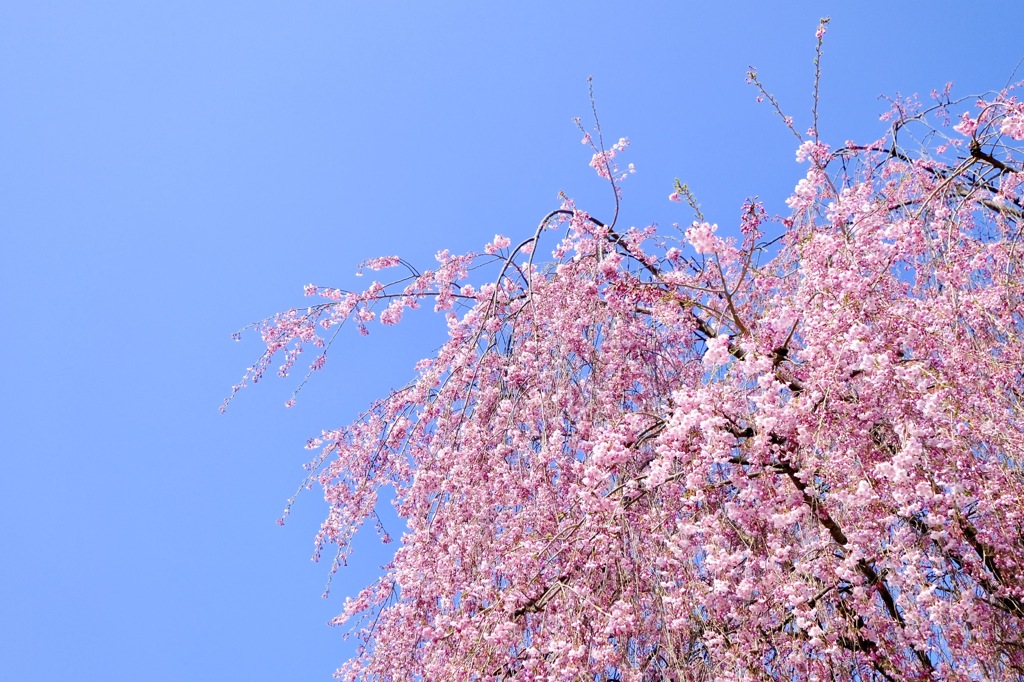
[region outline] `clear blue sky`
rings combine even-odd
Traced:
[[[509,2],[5,2],[0,10],[0,338],[1,349],[0,681],[326,680],[351,649],[327,623],[346,595],[372,579],[383,557],[367,537],[364,553],[336,578],[331,599],[320,599],[329,566],[310,564],[313,535],[326,508],[318,491],[303,494],[285,527],[273,523],[302,479],[306,437],[348,422],[374,397],[406,381],[413,362],[441,343],[440,328],[423,319],[361,339],[352,333],[291,411],[282,406],[296,382],[273,379],[243,393],[225,416],[216,407],[260,349],[254,339],[232,344],[229,333],[262,316],[301,303],[306,282],[352,288],[358,261],[392,252],[426,264],[439,248],[480,249],[497,231],[515,237],[529,233],[563,190],[598,218],[611,210],[606,187],[586,165],[590,157],[570,119],[589,116],[586,77],[593,74],[601,121],[609,139],[628,136],[637,173],[626,181],[622,225],[688,221],[686,208],[666,201],[674,176],[690,183],[709,218],[730,229],[744,196],[759,194],[777,211],[802,170],[794,161],[795,142],[743,81],[751,63],[803,128],[809,123],[814,31],[820,14],[833,15],[824,60],[822,131],[832,144],[881,135],[879,94],[927,92],[951,79],[961,94],[1002,87],[1022,55],[1019,15],[951,2]]]

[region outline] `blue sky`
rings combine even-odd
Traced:
[[[666,200],[675,176],[691,184],[709,219],[730,230],[745,196],[758,194],[777,212],[802,171],[794,161],[795,141],[743,80],[751,63],[802,128],[809,123],[814,32],[819,15],[833,16],[823,62],[821,129],[831,143],[879,137],[880,94],[927,92],[952,80],[960,95],[1004,86],[1022,55],[1017,18],[951,2],[901,3],[322,2],[9,2],[0,7],[0,347],[5,364],[0,382],[0,493],[6,508],[0,523],[0,678],[11,682],[60,680],[327,680],[350,650],[337,629],[326,626],[346,595],[371,580],[384,557],[370,532],[354,561],[335,578],[331,599],[320,599],[329,566],[308,561],[325,505],[316,491],[301,495],[287,526],[273,523],[302,479],[306,438],[352,420],[373,398],[406,382],[413,363],[442,342],[442,326],[423,316],[363,339],[352,333],[291,411],[282,406],[298,380],[272,380],[243,392],[224,416],[216,408],[260,349],[254,338],[232,344],[231,331],[302,301],[306,282],[352,288],[358,261],[395,252],[416,263],[430,263],[437,249],[478,250],[497,233],[525,236],[564,191],[596,217],[608,216],[612,204],[571,119],[590,115],[586,78],[592,74],[605,137],[629,136],[633,145],[621,159],[639,171],[626,181],[620,225],[688,222],[688,210]]]

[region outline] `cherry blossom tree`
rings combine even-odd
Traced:
[[[1024,679],[1024,306],[1020,141],[1024,139],[1024,104],[1008,90],[955,101],[948,87],[928,100],[894,99],[880,140],[829,147],[812,128],[794,132],[807,171],[788,200],[789,215],[773,218],[752,198],[723,231],[705,218],[686,186],[678,181],[670,198],[690,203],[697,219],[673,231],[631,228],[589,214],[568,200],[517,243],[498,235],[478,253],[437,253],[437,267],[422,271],[396,256],[367,261],[366,269],[400,273],[358,293],[311,285],[304,292],[315,301],[258,323],[267,350],[235,390],[277,368],[286,375],[306,351],[318,370],[342,325],[397,324],[406,310],[430,304],[447,318],[449,339],[434,355],[417,363],[412,383],[374,403],[357,422],[314,438],[310,483],[322,484],[330,510],[317,538],[319,548],[337,547],[335,570],[384,495],[407,525],[382,578],[347,600],[337,623],[349,621],[363,646],[338,677],[383,680]],[[606,147],[597,128],[592,166],[619,197],[625,139]],[[752,71],[749,77],[770,105],[782,111]]]

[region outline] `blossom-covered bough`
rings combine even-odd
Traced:
[[[358,422],[315,438],[311,480],[322,484],[331,510],[319,533],[317,549],[336,544],[341,558],[386,489],[407,527],[383,577],[347,601],[338,623],[354,618],[363,647],[338,673],[342,680],[1024,679],[1024,357],[1022,157],[1024,106],[1009,90],[957,102],[945,90],[928,106],[894,100],[885,138],[831,151],[811,128],[797,154],[809,169],[789,200],[792,214],[772,220],[755,200],[741,207],[736,238],[721,237],[680,183],[672,197],[689,199],[699,218],[678,236],[601,222],[567,202],[517,247],[500,235],[479,254],[438,254],[438,268],[421,272],[395,257],[369,261],[369,269],[404,267],[407,276],[354,293],[312,286],[305,292],[322,302],[275,316],[258,325],[268,351],[245,379],[255,381],[284,354],[284,374],[307,348],[316,370],[340,325],[395,324],[405,310],[429,301],[448,318],[449,339],[432,358],[419,362],[415,381],[374,404]],[[615,186],[622,180],[609,150],[597,141],[593,166]]]

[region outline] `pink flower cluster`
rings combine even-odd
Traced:
[[[381,579],[350,598],[336,621],[356,628],[364,646],[337,672],[340,679],[682,680],[687,679],[1020,680],[1024,675],[1024,258],[1021,182],[1021,107],[1004,92],[960,119],[946,97],[924,112],[898,100],[890,117],[901,137],[831,151],[821,143],[804,143],[796,153],[811,166],[789,200],[791,215],[771,217],[753,198],[741,207],[733,237],[721,238],[714,223],[694,222],[684,238],[704,258],[690,258],[652,227],[621,231],[567,204],[547,216],[525,244],[551,253],[534,263],[499,235],[478,254],[437,253],[437,267],[354,292],[307,286],[323,302],[275,316],[257,325],[267,351],[244,379],[256,382],[280,353],[287,369],[309,345],[323,365],[324,333],[346,324],[397,323],[403,312],[431,299],[448,320],[448,339],[433,356],[419,362],[410,385],[376,402],[354,423],[312,439],[311,481],[321,484],[330,510],[317,538],[317,554],[333,544],[341,566],[359,526],[374,518],[385,488],[403,522],[400,545]],[[950,112],[969,141],[973,169],[965,173],[962,147],[952,143],[926,153],[901,147],[902,139],[928,140]],[[606,178],[621,143],[591,164]],[[366,262],[373,269],[405,264],[391,257]]]
[[[721,242],[715,234],[718,228],[717,224],[701,223],[694,222],[686,231],[685,235],[688,242],[695,248],[697,252],[702,254],[715,252],[718,248]]]
[[[610,149],[603,151],[596,151],[591,159],[590,166],[595,169],[599,176],[605,179],[620,181],[626,178],[627,173],[619,173],[619,169],[614,160],[618,153],[619,153],[629,146],[629,140],[626,138],[620,138],[620,140],[612,145]],[[632,163],[627,167],[628,173],[636,172]],[[589,137],[583,141],[590,142]]]
[[[511,242],[509,238],[501,235],[495,235],[494,240],[485,246],[485,253],[492,255],[498,254],[501,250],[510,246]]]

